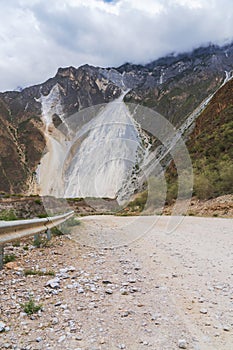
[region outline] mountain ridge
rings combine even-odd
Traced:
[[[126,91],[124,101],[142,104],[159,112],[163,115],[177,127],[182,124],[198,105],[206,98],[217,90],[224,81],[226,72],[231,78],[233,67],[233,44],[222,47],[212,45],[208,47],[196,49],[192,52],[169,56],[156,60],[144,66],[127,63],[116,68],[111,67],[105,68],[84,65],[78,68],[73,67],[59,68],[53,78],[48,79],[44,83],[25,88],[21,91],[13,91],[0,93],[0,116],[2,123],[0,130],[1,155],[0,160],[0,191],[8,193],[26,192],[30,193],[35,191],[35,181],[36,171],[43,152],[46,148],[45,129],[42,113],[41,95],[47,97],[56,85],[59,102],[61,107],[56,113],[56,108],[50,105],[51,123],[55,129],[70,116],[88,107],[112,101],[119,97],[122,91]]]

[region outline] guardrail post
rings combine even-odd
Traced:
[[[3,265],[4,251],[4,246],[2,245],[0,245],[0,270],[3,269]]]
[[[46,232],[47,240],[51,240],[51,230],[49,229],[48,228]]]
[[[34,246],[37,246],[39,241],[39,237],[40,237],[38,233],[34,234]]]

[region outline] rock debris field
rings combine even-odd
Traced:
[[[81,225],[74,227],[69,235],[54,237],[45,247],[39,248],[32,247],[32,239],[21,242],[20,246],[8,244],[5,248],[5,254],[16,254],[16,260],[4,265],[4,269],[0,272],[0,349],[34,350],[38,349],[111,350],[118,349],[141,350],[173,350],[177,349],[208,350],[233,350],[233,258],[232,219],[186,217],[173,222],[170,217],[130,217],[94,216],[81,218]],[[31,314],[25,313],[25,305],[30,301],[40,309]],[[171,231],[167,233],[169,221]]]

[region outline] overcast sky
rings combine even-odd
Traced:
[[[182,52],[210,42],[219,43],[225,43],[233,40],[233,0],[120,0],[116,1],[86,0],[0,0],[0,91],[14,89],[18,86],[27,86],[42,82],[55,75],[57,68],[71,65],[77,67],[86,63],[101,66],[118,66],[127,61],[135,63],[145,63],[172,52]]]

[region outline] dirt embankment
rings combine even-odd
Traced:
[[[61,212],[68,211],[73,209],[77,215],[88,215],[108,213],[114,213],[141,215],[137,212],[125,212],[125,210],[121,210],[116,201],[111,199],[92,199],[94,198],[86,199],[69,199],[64,201],[49,199],[49,204],[46,209],[46,197],[42,198],[35,196],[21,197],[13,196],[8,198],[0,197],[0,212],[3,210],[14,210],[16,217],[23,218],[32,218],[38,216],[46,216],[49,212],[48,208],[52,207],[56,209],[57,204],[61,206]],[[233,195],[226,195],[220,197],[208,200],[198,200],[194,198],[192,199],[186,215],[191,216],[218,217],[233,218]],[[165,206],[163,213],[165,215],[171,215],[172,211],[172,206]]]
[[[233,195],[229,194],[212,199],[208,200],[200,200],[193,198],[191,201],[190,207],[188,209],[187,215],[192,216],[214,217],[233,218]],[[165,207],[164,212],[165,215],[170,215],[171,213],[171,207]]]

